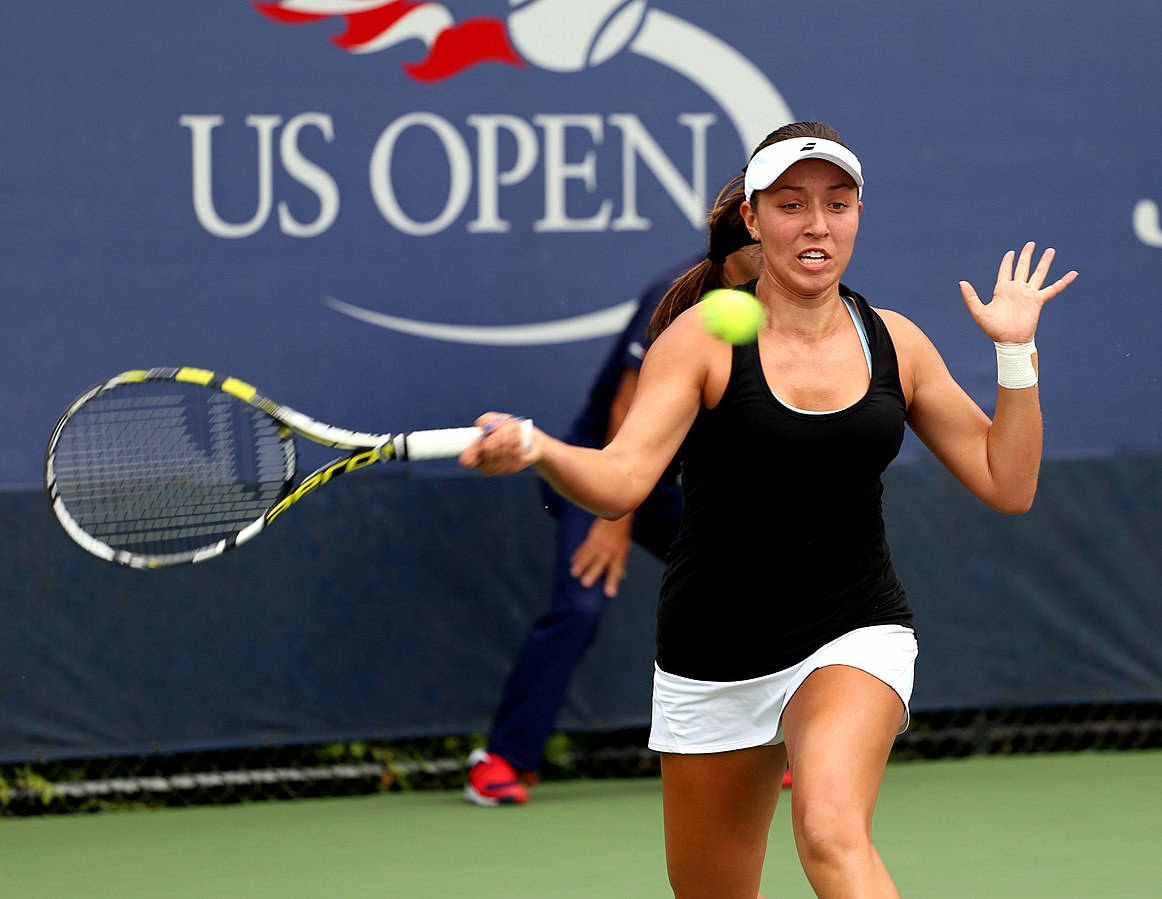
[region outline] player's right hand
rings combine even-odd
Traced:
[[[540,432],[523,418],[503,413],[490,412],[478,417],[474,424],[483,431],[480,438],[461,453],[458,462],[464,467],[476,469],[487,475],[498,475],[515,473],[535,464],[539,460],[538,447]]]

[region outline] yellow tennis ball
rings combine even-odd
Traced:
[[[708,332],[719,339],[732,344],[743,344],[755,341],[766,318],[765,308],[751,293],[737,289],[716,289],[705,294],[697,305],[702,323]]]

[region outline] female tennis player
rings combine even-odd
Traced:
[[[531,627],[510,671],[488,735],[487,749],[476,749],[469,758],[464,797],[479,806],[522,804],[530,800],[528,787],[541,763],[545,743],[563,706],[573,674],[598,633],[608,602],[619,590],[633,542],[663,560],[676,535],[682,503],[676,463],[667,468],[648,497],[634,511],[610,522],[563,500],[546,486],[544,504],[557,520],[555,573],[551,606]],[[675,279],[696,298],[711,289],[736,286],[752,280],[761,269],[761,253],[740,215],[743,187],[741,175],[723,189],[708,215],[716,240],[699,265],[690,258],[672,266],[645,289],[637,311],[613,347],[594,382],[587,401],[564,437],[570,444],[604,447],[615,435],[632,400],[644,354],[650,343],[649,326],[661,301],[672,296]]]
[[[852,256],[862,210],[863,167],[834,131],[822,123],[797,123],[778,129],[759,145],[746,167],[742,216],[762,249],[762,272],[750,286],[768,315],[755,343],[732,346],[710,337],[686,299],[658,309],[659,335],[646,356],[632,405],[620,430],[603,450],[571,446],[538,431],[529,445],[512,417],[490,412],[477,421],[486,434],[461,455],[461,464],[495,475],[534,466],[561,494],[602,516],[615,519],[637,506],[675,455],[680,459],[685,508],[660,591],[651,747],[661,753],[667,863],[671,886],[678,899],[755,899],[785,762],[791,770],[793,831],[803,870],[819,897],[890,897],[899,895],[870,837],[874,806],[894,737],[907,726],[916,647],[910,607],[892,567],[882,519],[881,473],[899,451],[906,423],[970,492],[999,512],[1024,513],[1035,496],[1042,441],[1034,335],[1043,305],[1075,280],[1074,271],[1045,286],[1054,251],[1046,249],[1034,267],[1034,243],[1004,254],[990,303],[982,303],[968,281],[959,286],[972,319],[997,346],[999,395],[992,421],[959,386],[926,336],[903,315],[873,307],[839,281]]]

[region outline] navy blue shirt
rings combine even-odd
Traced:
[[[564,438],[568,443],[597,448],[605,446],[608,434],[610,408],[625,370],[639,370],[650,343],[647,333],[649,324],[658,305],[675,280],[699,262],[701,258],[693,258],[664,272],[645,288],[640,297],[638,307],[633,317],[616,341],[593,382],[586,402]],[[669,467],[659,483],[676,483],[677,467],[676,463]]]

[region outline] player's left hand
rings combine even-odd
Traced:
[[[1043,305],[1063,291],[1078,277],[1077,271],[1070,271],[1049,286],[1043,287],[1055,254],[1054,248],[1046,249],[1035,269],[1030,273],[1035,244],[1032,240],[1024,245],[1014,269],[1015,251],[1009,250],[1002,259],[992,299],[987,305],[981,301],[972,285],[965,281],[959,282],[962,296],[970,313],[981,328],[994,342],[1022,344],[1033,340]]]

